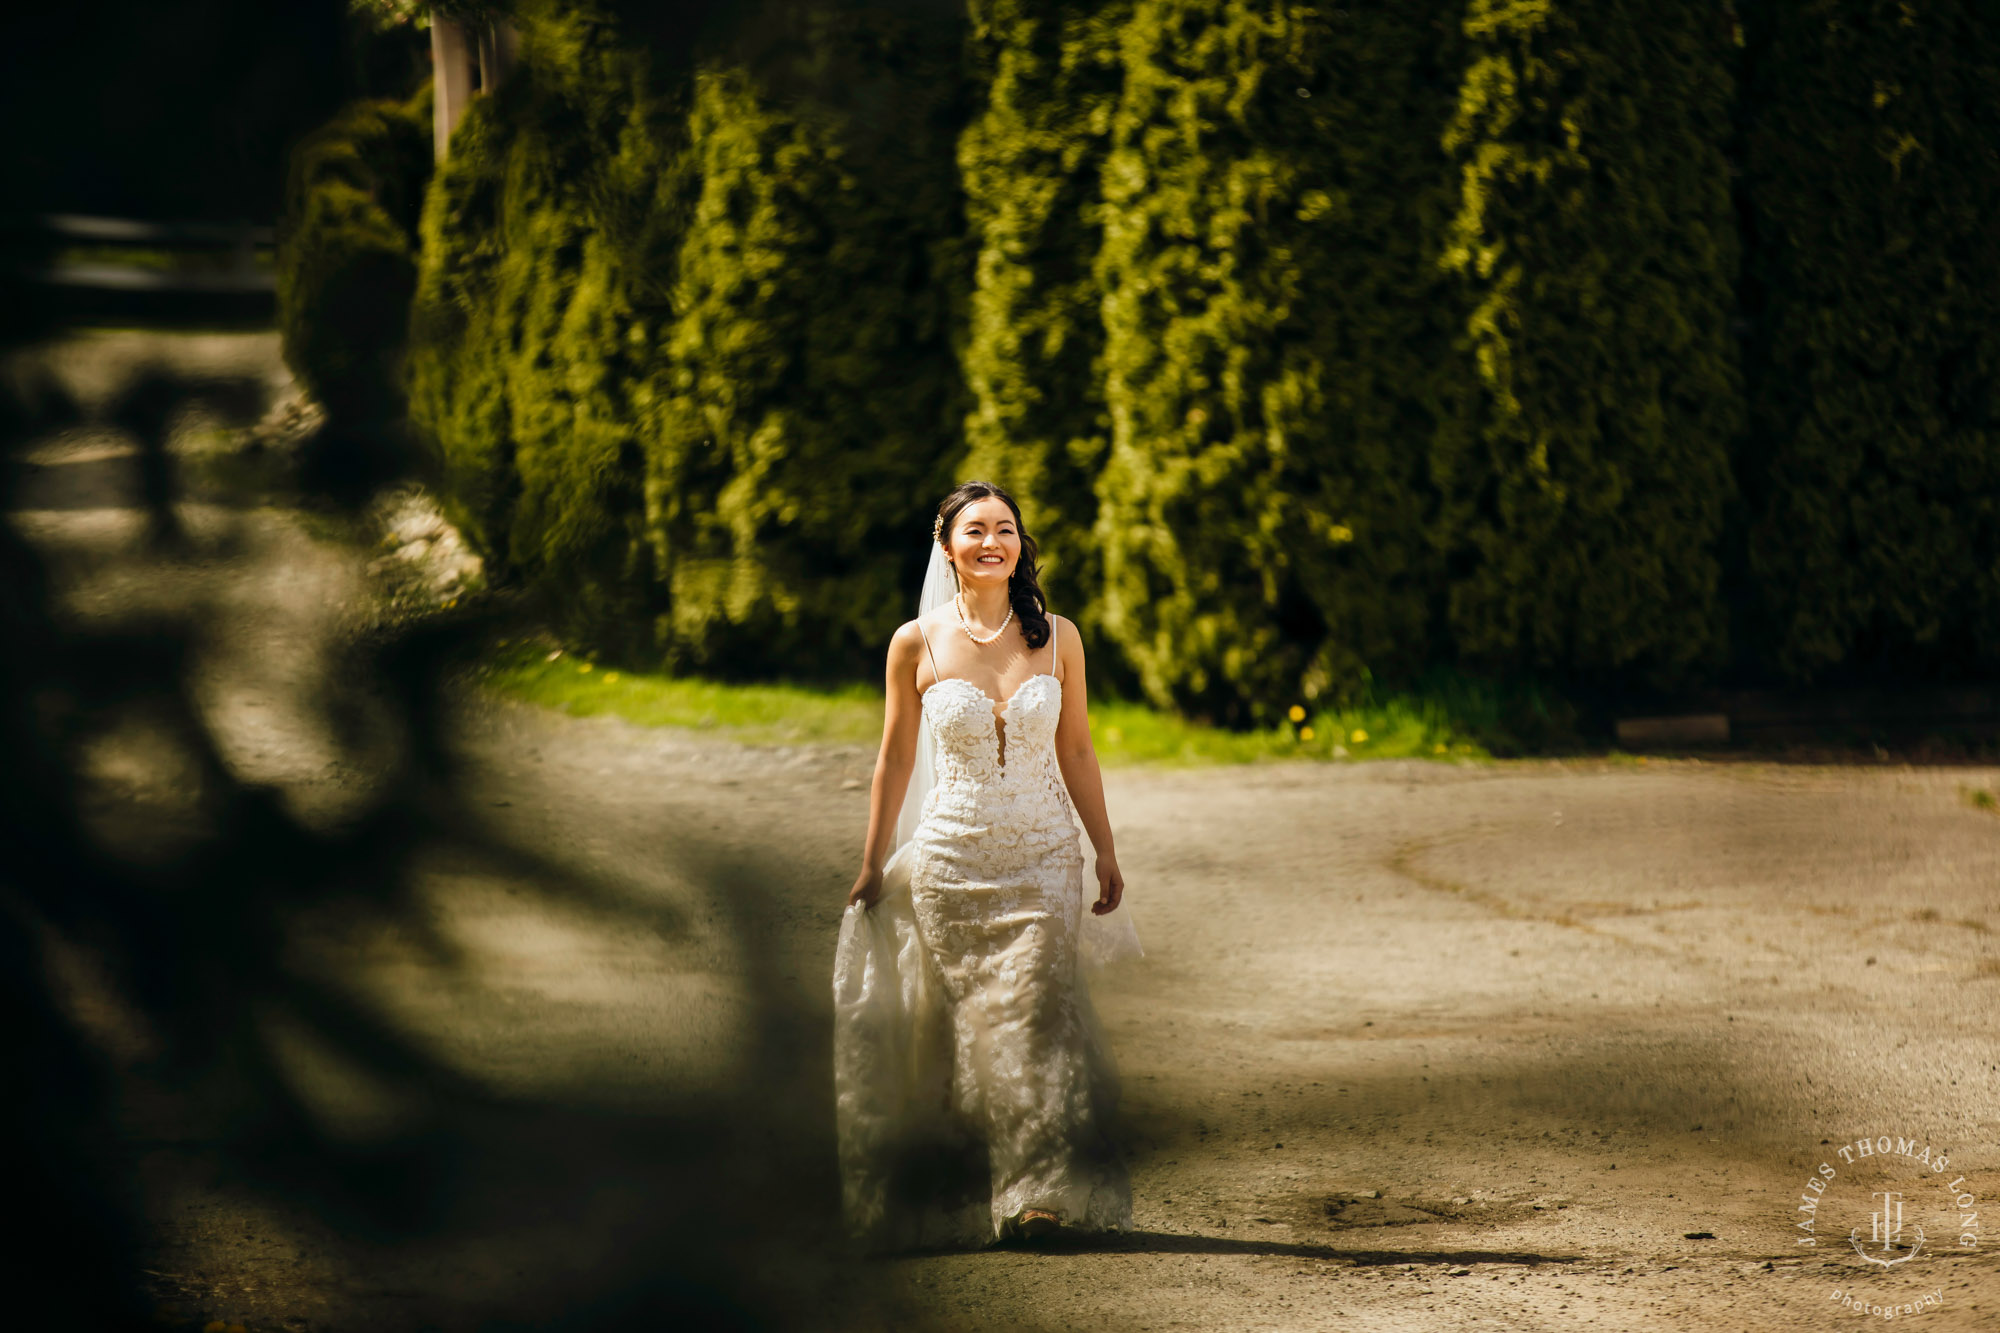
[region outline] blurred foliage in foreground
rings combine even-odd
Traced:
[[[1334,9],[1263,0],[969,0],[964,6],[773,3],[725,32],[665,20],[658,4],[525,0],[519,75],[472,107],[425,202],[409,384],[457,518],[495,565],[540,592],[569,641],[631,666],[715,675],[865,678],[913,601],[930,507],[951,479],[980,474],[1014,487],[1048,544],[1051,600],[1085,628],[1098,678],[1193,718],[1253,728],[1441,669],[1604,695],[1716,684],[1966,676],[2000,660],[2000,319],[1999,136],[2000,34],[1974,4],[1819,0],[1799,7],[1363,0]]]
[[[15,1269],[47,1278],[16,1284],[10,1327],[124,1330],[228,1326],[360,1326],[606,1329],[818,1327],[847,1268],[839,1263],[823,1014],[786,983],[765,889],[773,875],[670,818],[648,820],[655,849],[686,872],[673,894],[562,858],[541,829],[518,826],[469,793],[446,692],[467,649],[493,629],[465,612],[388,622],[330,603],[305,530],[343,527],[335,496],[294,485],[290,465],[193,476],[183,445],[203,420],[254,431],[272,381],[134,357],[122,367],[76,338],[58,375],[23,354],[15,308],[0,310],[0,781],[0,1023],[11,1038],[18,1090],[0,1108],[9,1182],[34,1203],[35,1223],[10,1244]],[[684,1087],[683,1066],[637,1078],[622,1042],[592,1065],[574,1063],[574,1018],[558,1018],[562,1059],[530,1043],[485,1066],[464,1056],[478,1004],[496,1004],[514,1036],[537,1022],[498,997],[441,902],[478,882],[532,911],[726,956],[743,992],[724,1073]],[[345,439],[324,427],[283,450],[300,461]],[[453,997],[445,1023],[409,996]],[[690,951],[651,977],[672,987]],[[385,976],[407,967],[423,978],[406,991]],[[365,490],[388,479],[338,472]]]

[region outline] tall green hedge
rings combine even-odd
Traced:
[[[1103,323],[1094,267],[1102,241],[1101,175],[1123,72],[1118,46],[1130,9],[1126,3],[1087,4],[1072,0],[973,0],[969,56],[980,108],[959,142],[969,235],[977,248],[964,362],[973,408],[965,423],[966,454],[960,473],[1002,482],[1022,504],[1026,523],[1044,550],[1043,587],[1052,607],[1077,621],[1090,642],[1101,642],[1097,617],[1102,568],[1092,534],[1110,430],[1102,387]]]
[[[406,102],[372,100],[355,103],[305,139],[292,152],[278,227],[277,312],[286,359],[303,384],[331,411],[351,420],[378,421],[401,415],[399,368],[415,281],[418,217],[432,162],[431,98],[428,86]]]
[[[427,211],[422,280],[412,321],[412,417],[437,446],[453,515],[490,560],[540,593],[562,629],[620,655],[641,647],[657,594],[643,522],[643,470],[627,392],[634,365],[630,353],[645,293],[627,253],[636,239],[613,222],[655,198],[674,182],[671,149],[642,131],[651,104],[645,57],[619,41],[614,27],[584,11],[524,13],[537,52],[495,96],[474,99],[440,167]]]
[[[2000,646],[2000,459],[1995,444],[1996,42],[1973,4],[1845,0],[1721,10],[1689,0],[1343,0],[969,0],[962,29],[922,6],[776,5],[733,34],[648,39],[616,18],[623,0],[525,0],[521,73],[472,108],[426,198],[409,376],[413,418],[436,445],[452,510],[495,562],[546,593],[571,635],[641,661],[718,672],[839,672],[874,663],[915,588],[931,503],[953,479],[983,474],[1011,485],[1049,549],[1049,593],[1156,702],[1242,723],[1437,663],[1661,687],[1696,683],[1733,665],[1797,680],[1849,669],[1991,662]],[[385,206],[339,193],[393,251]],[[294,356],[331,365],[302,319]]]
[[[1435,264],[1450,178],[1438,141],[1451,105],[1451,80],[1438,77],[1457,41],[1438,9],[1382,3],[1329,8],[1207,0],[1140,0],[1123,35],[1125,77],[1104,177],[1105,239],[1097,267],[1106,327],[1105,392],[1114,426],[1096,533],[1105,566],[1104,618],[1154,700],[1237,721],[1268,720],[1302,698],[1355,689],[1374,666],[1411,665],[1423,656],[1438,561],[1427,536],[1427,440],[1458,412],[1446,286]]]
[[[2000,34],[1989,6],[1957,0],[1922,3],[1811,0],[1749,11],[1753,77],[1745,95],[1747,190],[1754,242],[1751,292],[1757,312],[1752,399],[1757,447],[1745,460],[1745,484],[1752,507],[1749,561],[1758,658],[1788,678],[1993,667],[2000,659],[2000,95]]]
[[[1741,375],[1729,331],[1739,254],[1725,149],[1731,129],[1733,45],[1725,11],[1689,0],[1642,4],[1576,0],[1470,0],[1463,24],[1469,48],[1457,112],[1444,142],[1461,169],[1460,200],[1445,261],[1465,285],[1467,342],[1476,366],[1477,405],[1465,433],[1439,437],[1432,467],[1443,505],[1436,529],[1452,550],[1448,627],[1458,655],[1472,661],[1681,684],[1717,667],[1727,650],[1718,543],[1733,490],[1731,458],[1743,430]]]
[[[927,496],[939,489],[965,406],[949,337],[964,287],[952,161],[956,107],[937,93],[936,64],[956,56],[956,33],[876,15],[796,11],[788,38],[754,62],[722,50],[661,73],[604,9],[548,3],[521,8],[522,66],[496,97],[478,99],[453,141],[427,210],[423,281],[413,322],[413,416],[438,449],[456,511],[477,543],[544,595],[571,634],[621,657],[679,667],[820,674],[873,658],[906,607],[899,590],[922,557]]]
[[[497,573],[502,573],[515,484],[507,386],[511,362],[509,329],[496,315],[504,285],[511,292],[533,277],[511,259],[501,227],[504,179],[496,164],[504,160],[513,135],[491,115],[493,99],[477,99],[468,110],[453,139],[454,153],[439,163],[422,217],[419,280],[411,311],[407,384],[412,417],[436,449],[444,507]]]
[[[689,130],[699,191],[675,266],[675,322],[660,334],[661,373],[646,383],[650,529],[671,582],[671,607],[659,635],[670,664],[716,668],[755,663],[798,669],[819,656],[872,664],[911,606],[906,587],[923,560],[930,512],[946,485],[965,402],[951,340],[964,297],[962,222],[951,160],[955,109],[936,100],[937,70],[955,68],[956,47],[936,50],[939,34],[825,15],[806,34],[817,57],[840,69],[839,96],[777,102],[747,70],[718,62],[697,73]]]

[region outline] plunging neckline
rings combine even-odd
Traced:
[[[964,677],[944,677],[939,673],[934,651],[930,644],[928,633],[920,618],[915,622],[922,635],[935,677],[932,687],[920,693],[920,710],[929,692],[949,680],[962,680],[989,702],[989,716],[993,719],[996,743],[996,763],[1002,774],[1006,773],[1005,754],[1005,720],[1014,702],[1029,683],[1044,676],[1056,681],[1059,694],[1063,683],[1053,672],[1035,673],[1021,682],[1005,701],[995,700],[991,694]],[[1051,619],[1049,644],[1052,666],[1060,664],[1055,645],[1055,634],[1061,622]]]
[[[932,690],[948,682],[965,683],[996,707],[997,711],[988,711],[995,724],[996,750],[996,763],[1002,773],[1006,772],[1004,727],[1006,715],[1021,692],[1033,681],[1045,677],[1055,681],[1060,692],[1062,680],[1052,673],[1037,673],[1023,680],[1004,702],[994,699],[990,693],[964,677],[939,677],[920,695],[920,705]]]
[[[995,714],[996,718],[1004,716],[1005,710],[1011,707],[1014,700],[1027,685],[1033,681],[1044,677],[1055,680],[1060,688],[1061,680],[1052,673],[1037,673],[1025,679],[1005,701],[994,699],[990,693],[964,677],[940,677],[933,682],[933,686],[924,690],[925,695],[938,686],[948,682],[961,682],[967,684],[983,696],[999,710]]]

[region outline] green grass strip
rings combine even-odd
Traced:
[[[875,746],[881,739],[883,704],[880,690],[859,684],[830,688],[790,684],[740,684],[612,670],[545,644],[503,644],[487,662],[483,682],[501,695],[577,716],[613,715],[640,725],[688,728],[755,745],[812,743]],[[1383,702],[1347,710],[1298,711],[1297,720],[1262,731],[1239,733],[1204,725],[1124,700],[1092,702],[1090,716],[1094,745],[1104,765],[1196,766],[1304,758],[1338,761],[1393,758],[1486,759],[1491,755],[1469,730],[1453,723],[1450,709],[1436,700],[1394,697]]]

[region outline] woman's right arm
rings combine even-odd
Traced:
[[[891,639],[886,663],[884,732],[871,787],[870,814],[860,873],[846,901],[872,907],[881,892],[884,866],[914,766],[922,701],[916,685],[920,632],[914,621],[901,627]]]

